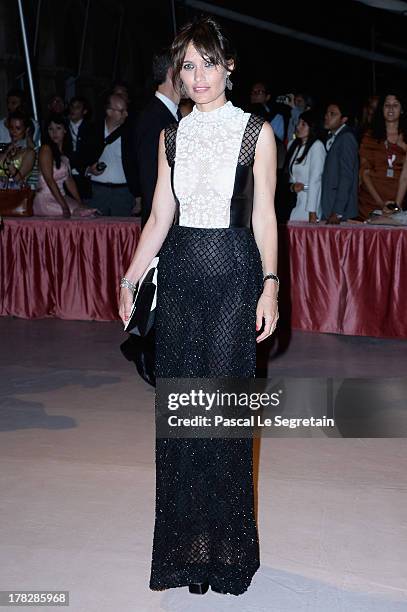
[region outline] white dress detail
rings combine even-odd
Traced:
[[[174,191],[180,203],[179,225],[200,228],[227,228],[230,223],[230,204],[233,193],[237,164],[243,136],[250,114],[228,102],[213,111],[200,111],[194,106],[193,111],[179,122],[176,139],[176,151],[174,171]]]
[[[294,183],[299,182],[308,185],[307,191],[302,191],[297,194],[297,199],[295,208],[291,211],[290,220],[295,221],[309,221],[309,212],[315,212],[320,220],[322,215],[321,202],[321,183],[326,155],[326,151],[323,144],[320,140],[316,140],[310,148],[305,159],[299,164],[290,162],[290,183]],[[305,145],[302,145],[298,150],[295,159],[299,159],[304,151]],[[294,145],[291,142],[290,147]]]

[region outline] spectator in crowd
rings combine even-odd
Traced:
[[[358,145],[353,130],[348,125],[351,115],[350,110],[345,101],[337,100],[329,104],[326,111],[324,126],[328,131],[329,138],[326,143],[327,154],[322,177],[321,204],[323,218],[330,224],[337,224],[347,219],[356,217],[358,208],[357,201],[359,164],[358,155]]]
[[[301,113],[296,129],[296,139],[290,143],[287,157],[290,176],[291,191],[297,194],[296,204],[290,215],[290,220],[316,222],[321,218],[321,181],[326,155],[325,145],[318,137],[318,118],[309,110]]]
[[[134,164],[127,178],[134,196],[141,195],[142,206],[141,225],[144,226],[150,214],[157,177],[158,165],[158,144],[161,130],[180,119],[181,115],[178,108],[180,93],[175,90],[171,80],[172,72],[171,61],[168,51],[154,54],[152,68],[154,84],[156,88],[155,93],[132,125],[129,137]]]
[[[8,127],[8,116],[18,110],[27,117],[29,116],[25,95],[22,90],[15,88],[9,91],[7,95],[7,116],[0,119],[0,143],[8,143],[12,141]],[[35,146],[37,146],[40,138],[40,127],[38,122],[31,118],[34,128],[34,130],[31,136]]]
[[[48,130],[49,120],[50,116],[61,115],[65,116],[66,108],[65,102],[63,96],[57,93],[55,93],[48,96],[47,98],[45,111],[42,118],[41,127],[42,136],[43,140],[48,140]]]
[[[0,155],[0,178],[10,178],[16,181],[26,180],[31,172],[35,161],[35,153],[31,137],[29,132],[31,121],[21,111],[17,110],[10,113],[7,121],[10,140],[10,143]]]
[[[296,129],[301,113],[312,108],[312,101],[310,97],[303,93],[298,92],[298,93],[288,95],[288,104],[291,108],[290,116],[288,124],[287,133],[287,138],[288,144],[292,141],[295,136]]]
[[[116,81],[113,86],[111,92],[111,94],[119,95],[120,96],[125,100],[128,107],[129,107],[131,101],[130,96],[130,88],[128,84],[124,81]]]
[[[71,147],[70,142],[69,128],[64,115],[51,115],[46,125],[46,130],[44,134],[44,143],[41,147],[39,155],[39,163],[40,173],[37,191],[33,206],[35,215],[45,216],[66,217],[74,216],[83,217],[95,214],[96,210],[85,207],[82,202],[71,174],[68,155]],[[66,186],[73,198],[64,191]]]
[[[265,118],[269,121],[273,129],[275,136],[282,142],[284,142],[285,136],[285,124],[283,115],[277,111],[275,106],[271,101],[271,95],[268,87],[265,82],[258,81],[252,85],[250,96],[250,103],[249,112],[256,114]]]
[[[368,98],[362,110],[362,115],[360,123],[359,123],[357,131],[359,142],[363,136],[371,127],[372,121],[378,106],[379,100],[379,96],[373,95]]]
[[[126,100],[119,95],[110,94],[105,109],[105,120],[95,127],[95,141],[92,158],[92,162],[88,169],[87,173],[91,175],[92,185],[92,205],[104,215],[113,216],[130,216],[134,205],[134,199],[127,184],[125,170],[129,176],[134,170],[130,162],[128,143],[128,131],[126,123],[128,114]]]
[[[56,94],[52,94],[48,99],[47,106],[48,114],[64,114],[66,109],[65,101],[62,95]]]
[[[399,192],[399,183],[407,148],[407,139],[404,134],[401,118],[404,108],[404,103],[399,93],[391,92],[380,99],[377,109],[372,121],[370,130],[363,136],[360,147],[360,177],[359,200],[359,214],[361,219],[367,219],[372,211],[376,209],[383,209],[387,201],[394,201],[402,196],[403,201],[405,193]],[[404,203],[400,201],[400,206]]]
[[[120,80],[115,82],[111,90],[111,94],[119,95],[126,100],[127,106],[127,110],[128,114],[127,123],[131,120],[135,119],[137,114],[135,108],[133,100],[134,97],[132,92],[132,88],[128,82],[123,80]]]
[[[69,156],[72,173],[80,195],[84,199],[90,199],[92,196],[90,177],[85,175],[87,167],[92,163],[92,159],[94,144],[94,129],[89,117],[90,113],[90,107],[88,101],[82,97],[74,97],[70,100],[68,112],[70,133],[72,144],[72,149]]]

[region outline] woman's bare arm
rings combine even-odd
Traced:
[[[64,211],[69,211],[69,208],[63,196],[60,191],[56,182],[53,176],[53,164],[54,162],[52,152],[48,145],[42,145],[40,149],[39,158],[39,165],[40,171],[44,178],[51,192]]]
[[[29,175],[33,168],[35,160],[35,151],[31,148],[26,148],[23,154],[21,166],[17,173],[16,179],[25,179],[27,175]]]
[[[142,232],[135,252],[131,262],[124,276],[133,283],[137,283],[147,268],[153,258],[159,251],[173,222],[176,206],[171,187],[171,169],[168,164],[165,152],[164,130],[161,131],[159,143],[158,166],[158,176],[153,199],[151,212]],[[129,289],[123,288],[121,292],[119,313],[123,321],[127,320],[130,312],[132,295]]]
[[[65,180],[65,183],[70,193],[75,200],[79,205],[82,205],[82,201],[77,188],[75,181],[71,175]]]
[[[407,154],[404,160],[402,171],[399,180],[397,195],[395,201],[401,209],[402,208],[407,189]]]
[[[276,184],[276,177],[277,157],[275,140],[273,130],[269,124],[265,122],[260,133],[256,147],[256,153],[254,167],[254,196],[252,222],[254,236],[260,253],[263,267],[263,274],[272,273],[277,275],[277,224],[274,205],[274,200]],[[266,320],[265,330],[256,340],[260,341],[267,337],[278,317],[276,300],[278,292],[278,287],[276,282],[270,279],[265,281],[263,292],[258,304],[257,315],[257,328],[261,327],[263,316]]]

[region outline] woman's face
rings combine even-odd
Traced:
[[[26,132],[26,128],[24,122],[20,119],[11,119],[8,128],[10,136],[12,142],[16,142],[21,139],[25,138]]]
[[[56,144],[62,144],[66,131],[65,127],[61,124],[56,123],[52,121],[51,122],[48,128],[48,133],[51,140]]]
[[[296,136],[299,138],[303,139],[308,138],[310,130],[309,125],[302,119],[300,119],[297,125],[296,130]]]
[[[50,111],[50,112],[54,113],[61,114],[64,112],[65,108],[65,104],[63,99],[59,96],[54,96],[54,97],[50,102],[48,106]]]
[[[7,107],[8,113],[14,112],[19,109],[22,105],[22,99],[18,96],[16,96],[12,95],[7,98]]]
[[[383,107],[383,113],[385,121],[392,122],[398,122],[402,111],[400,101],[393,95],[388,95],[385,99]]]
[[[199,104],[207,104],[216,100],[224,94],[226,77],[228,73],[223,66],[212,64],[208,58],[203,59],[191,42],[187,48],[180,75],[186,91],[186,96]],[[231,63],[231,69],[233,69],[233,63]]]

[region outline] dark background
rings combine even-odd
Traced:
[[[114,79],[123,79],[131,83],[133,101],[137,109],[145,98],[152,54],[156,49],[169,44],[173,37],[172,2],[165,0],[142,2],[131,0],[91,0],[82,63],[79,70],[81,41],[88,0],[24,0],[24,8],[39,108],[44,109],[46,96],[58,91],[70,97],[74,93],[87,96],[94,105],[99,105]],[[251,83],[258,78],[268,80],[275,96],[297,90],[304,90],[314,95],[322,106],[331,95],[343,93],[359,108],[367,96],[390,87],[406,88],[407,69],[402,66],[372,61],[332,50],[219,17],[213,14],[229,33],[238,53],[237,70],[233,77],[234,84],[233,99],[235,103],[244,104]],[[287,0],[266,3],[262,0],[240,1],[215,0],[209,4],[344,44],[378,52],[407,62],[407,47],[406,40],[407,16],[372,8],[354,0],[294,2]],[[0,100],[2,115],[5,109],[5,93],[12,86],[23,86],[28,90],[20,24],[16,0],[0,0],[0,18],[3,38],[0,34]],[[185,2],[174,2],[177,27],[197,15],[208,13],[190,7]],[[37,17],[39,25],[35,37]]]

